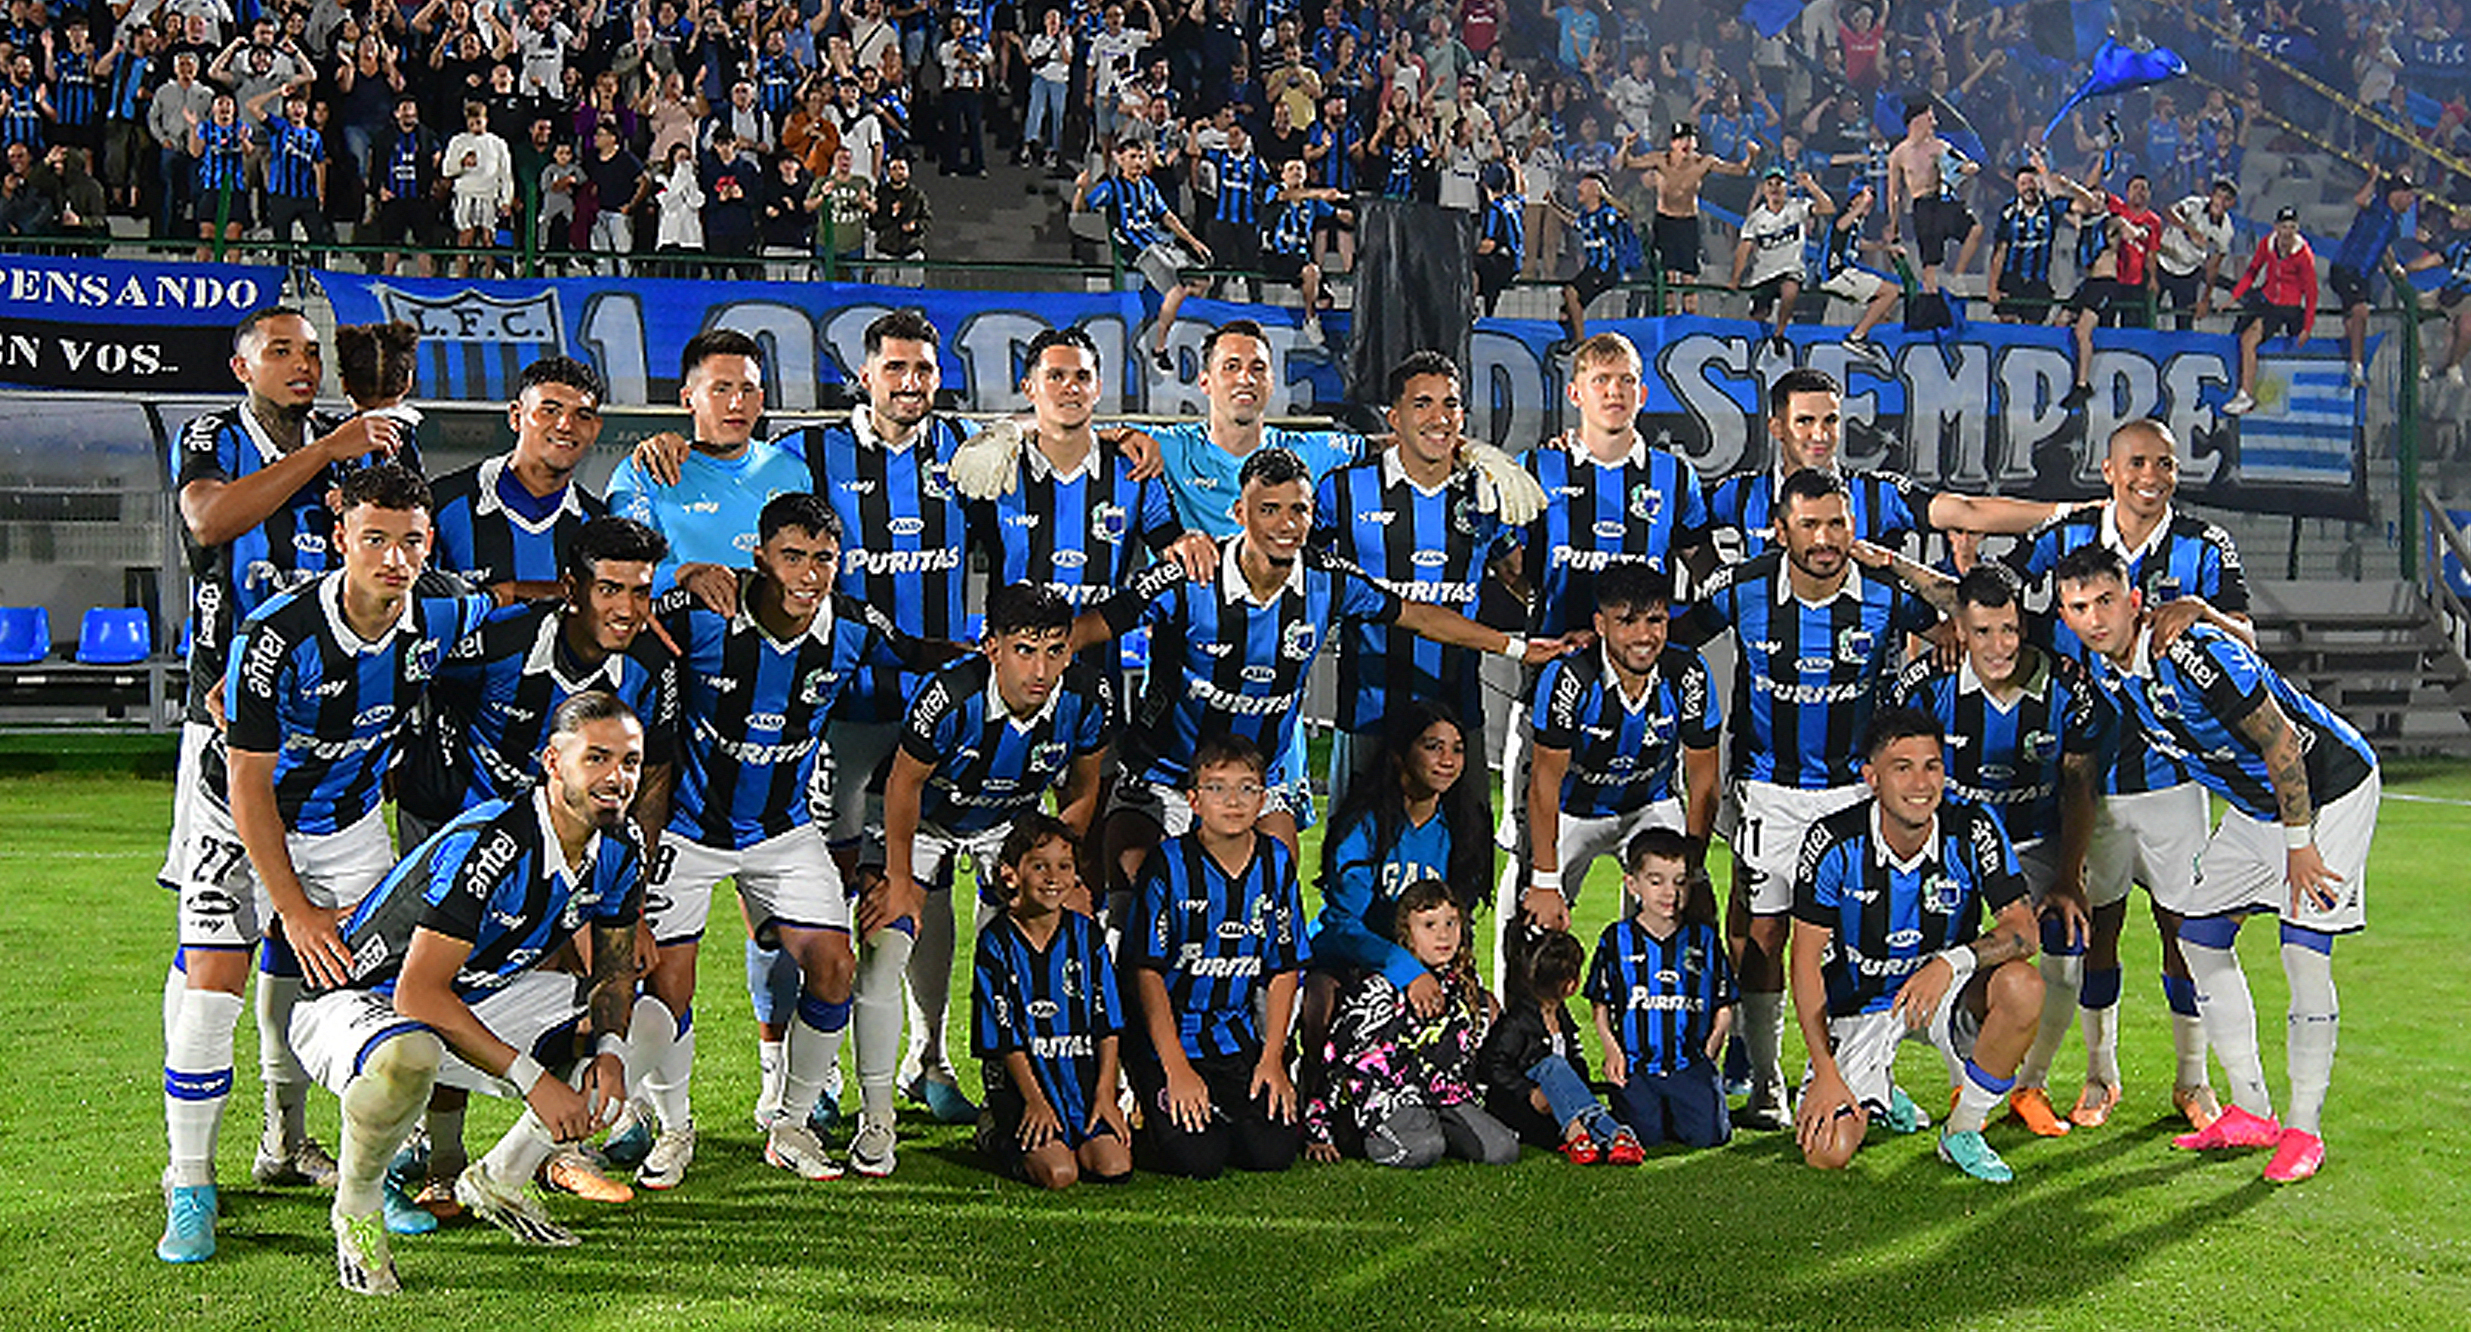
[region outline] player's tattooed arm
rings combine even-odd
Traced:
[[[2025,899],[2021,898],[2001,910],[1994,919],[1992,929],[1969,945],[1974,955],[1977,971],[2028,958],[2034,953],[2038,925],[2033,909]]]
[[[638,932],[633,921],[609,924],[595,922],[590,929],[591,958],[588,1009],[590,1029],[596,1036],[612,1035],[624,1038],[629,1030],[637,971],[635,954]]]
[[[1852,558],[1868,568],[1888,573],[1903,583],[1915,594],[1944,616],[1953,616],[1956,604],[1956,580],[1873,542],[1858,539],[1851,547]]]
[[[2238,722],[2238,730],[2262,755],[2276,796],[2280,822],[2286,827],[2307,828],[2313,824],[2314,815],[2303,751],[2298,735],[2273,699],[2268,697]]]

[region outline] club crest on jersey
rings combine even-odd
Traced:
[[[2147,577],[2145,589],[2145,598],[2148,604],[2158,604],[2175,599],[2181,595],[2184,586],[2183,580],[2165,569]]]
[[[1090,533],[1094,538],[1111,545],[1121,544],[1129,530],[1128,515],[1123,505],[1112,503],[1099,504],[1091,513]]]
[[[2147,704],[2158,719],[2176,720],[2182,715],[2180,704],[2175,688],[2166,682],[2155,680],[2144,691]]]
[[[1938,915],[1954,915],[1964,907],[1966,894],[1963,884],[1952,876],[1943,873],[1930,876],[1923,884],[1923,894],[1927,909]]]
[[[1870,630],[1856,626],[1841,630],[1838,635],[1836,653],[1838,659],[1848,664],[1859,664],[1869,660],[1876,647],[1876,637]]]
[[[1054,770],[1064,765],[1068,747],[1063,741],[1046,741],[1034,747],[1030,756],[1031,766],[1043,770]]]
[[[808,706],[820,706],[828,699],[840,677],[840,673],[828,668],[820,668],[809,673],[802,684],[799,697],[802,704]]]
[[[1304,623],[1294,623],[1285,627],[1281,636],[1281,650],[1283,655],[1292,660],[1302,661],[1311,658],[1316,650],[1317,638],[1314,626]]]
[[[416,645],[407,653],[404,666],[404,678],[407,683],[418,683],[430,679],[438,668],[443,651],[443,645],[433,641],[426,641]]]
[[[1664,501],[1662,494],[1649,484],[1643,482],[1632,486],[1627,507],[1632,517],[1651,524],[1658,520]]]
[[[1083,967],[1078,958],[1066,958],[1060,989],[1067,998],[1078,1000],[1083,996]]]
[[[947,470],[944,464],[939,462],[925,469],[920,478],[921,493],[928,499],[947,502],[952,497]]]
[[[2037,764],[2047,762],[2058,753],[2059,741],[2055,735],[2038,730],[2024,732],[2018,741],[2020,753],[2029,760]]]
[[[1453,500],[1450,506],[1450,523],[1453,530],[1462,535],[1473,536],[1479,531],[1478,509],[1472,496],[1462,495]]]

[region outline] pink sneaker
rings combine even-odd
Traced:
[[[2276,1147],[2283,1133],[2279,1125],[2273,1118],[2258,1116],[2236,1105],[2225,1108],[2205,1129],[2175,1137],[2172,1143],[2177,1149],[2198,1151]]]
[[[2322,1137],[2294,1128],[2286,1128],[2282,1132],[2273,1155],[2263,1170],[2263,1178],[2268,1182],[2280,1184],[2302,1181],[2315,1175],[2324,1163],[2325,1151]]]

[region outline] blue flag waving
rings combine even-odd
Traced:
[[[2108,39],[2093,56],[2088,76],[2058,107],[2044,132],[2046,141],[2075,108],[2090,99],[2162,83],[2185,75],[2188,69],[2183,59],[2171,50],[2159,47],[2141,51]]]
[[[1806,7],[1809,0],[1745,0],[1740,12],[1742,19],[1760,33],[1763,38],[1775,38],[1795,21]]]

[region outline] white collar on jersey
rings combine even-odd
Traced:
[[[1643,685],[1638,696],[1634,699],[1624,690],[1609,649],[1600,640],[1599,647],[1602,676],[1608,691],[1628,713],[1636,713],[1642,710],[1656,693],[1652,667],[1649,678]]]
[[[616,694],[621,680],[623,653],[610,653],[599,666],[579,677],[570,678],[560,667],[560,639],[567,614],[562,610],[544,617],[523,665],[523,675],[548,674],[568,694],[580,693],[597,686]]]
[[[2140,547],[2130,548],[2117,523],[2117,500],[2103,500],[2100,505],[2099,537],[2103,544],[2118,552],[2132,568],[2143,558],[2157,550],[2166,539],[2175,517],[2175,509],[2167,505],[2155,527]]]
[[[476,475],[476,492],[473,503],[476,517],[504,512],[509,522],[523,531],[536,534],[548,531],[565,515],[583,517],[583,509],[577,486],[571,478],[562,490],[558,506],[536,523],[520,514],[506,509],[498,493],[499,482],[513,461],[511,453],[492,457],[479,464]]]
[[[1415,482],[1408,474],[1400,458],[1400,445],[1395,441],[1381,452],[1381,476],[1384,489],[1403,483],[1413,486],[1418,493],[1429,496],[1441,494],[1447,490],[1458,473],[1454,467],[1437,486],[1427,487]]]
[[[551,875],[566,882],[570,893],[592,872],[601,849],[602,835],[596,828],[590,835],[581,859],[571,872],[565,862],[563,848],[551,818],[546,785],[535,785],[532,804],[539,824],[544,861]]]
[[[2147,678],[2155,677],[2155,663],[2152,651],[2150,625],[2140,623],[2134,633],[2133,646],[2129,661],[2122,666],[2116,667],[2125,675]]]
[[[1219,582],[1222,596],[1230,600],[1240,600],[1256,606],[1266,606],[1274,603],[1276,595],[1268,602],[1255,598],[1250,584],[1242,569],[1240,555],[1245,539],[1241,532],[1222,543]],[[1301,550],[1292,565],[1282,591],[1304,592],[1305,586],[1305,555]]]
[[[751,628],[769,642],[781,647],[791,646],[795,640],[775,639],[751,608],[751,599],[756,577],[750,574],[740,580],[738,609],[731,619],[731,630]],[[803,636],[827,647],[832,643],[835,614],[835,593],[828,587],[819,600],[818,607]]]
[[[935,419],[931,413],[922,420],[906,441],[898,444],[891,442],[876,429],[871,403],[859,402],[850,409],[849,422],[854,435],[859,442],[897,453],[904,452],[930,437]]]
[[[1632,447],[1618,462],[1609,464],[1598,460],[1582,439],[1576,427],[1566,431],[1560,439],[1575,461],[1605,466],[1642,467],[1647,464],[1651,451],[1648,440],[1634,428],[1631,433]]]
[[[355,655],[372,655],[389,647],[398,633],[409,635],[412,631],[417,596],[407,587],[398,616],[376,640],[364,640],[348,621],[340,601],[346,572],[338,568],[320,578],[316,594],[336,642],[346,651]]]
[[[1024,464],[1032,480],[1044,482],[1052,478],[1068,482],[1093,478],[1097,473],[1100,451],[1107,446],[1093,435],[1089,448],[1080,461],[1069,469],[1058,468],[1036,444],[1036,428],[1033,424],[1025,433],[1029,436],[1023,454]]]
[[[1002,717],[1018,733],[1028,733],[1054,715],[1065,687],[1060,677],[1039,708],[1026,718],[1015,715],[1001,695],[995,672],[991,662],[985,694],[985,715],[991,718]]]
[[[261,457],[269,462],[281,459],[309,442],[309,421],[303,420],[300,438],[286,444],[278,443],[266,431],[245,398],[237,412],[240,421],[255,445]]]
[[[1844,580],[1835,592],[1816,602],[1803,603],[1815,607],[1826,606],[1849,597],[1858,602],[1864,598],[1864,585],[1859,565],[1848,556],[1846,560]],[[1789,560],[1781,558],[1773,578],[1776,604],[1780,606],[1799,600],[1793,590]]]
[[[2031,644],[2022,644],[2019,649],[2030,663],[2021,684],[2019,697],[2031,696],[2039,701],[2050,687],[2052,673],[2048,657]],[[1958,670],[1958,688],[1960,692],[1980,693],[1995,706],[2005,709],[2009,705],[1999,703],[1976,671],[1969,653],[1961,660]]]
[[[1884,835],[1878,800],[1873,796],[1869,813],[1869,824],[1874,864],[1897,872],[1910,873],[1927,865],[1937,865],[1940,840],[1939,819],[1935,811],[1921,850],[1912,860],[1899,859],[1893,852]]]

